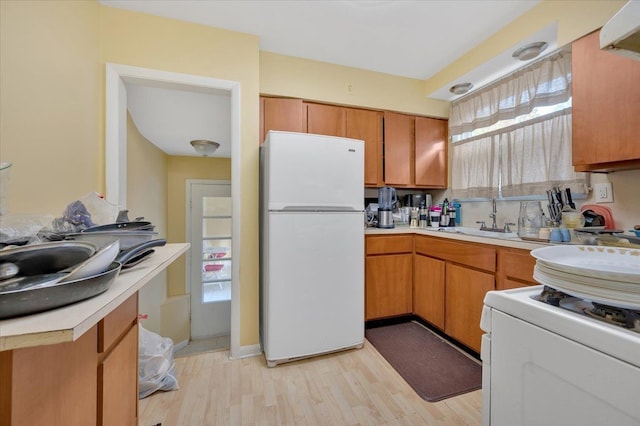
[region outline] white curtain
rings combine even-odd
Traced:
[[[452,103],[449,124],[451,140],[455,141],[452,146],[452,194],[458,198],[541,195],[553,185],[569,187],[576,193],[586,193],[586,174],[573,171],[571,152],[571,108],[567,107],[545,115],[534,116],[531,112],[537,107],[563,104],[571,98],[571,52],[561,52],[536,63],[466,97]]]

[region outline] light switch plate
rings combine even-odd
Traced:
[[[596,203],[609,203],[613,202],[613,196],[612,185],[609,181],[604,183],[598,183],[594,184],[594,197]]]

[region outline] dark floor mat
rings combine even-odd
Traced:
[[[482,384],[482,369],[479,361],[475,360],[464,354],[435,334],[419,324],[414,322],[407,322],[399,324],[367,329],[365,334],[367,339],[378,351],[422,398],[430,402],[434,402],[475,390],[480,389]]]

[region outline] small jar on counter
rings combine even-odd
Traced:
[[[440,225],[441,211],[439,207],[432,207],[429,213],[429,216],[431,227],[438,228]]]
[[[428,225],[427,210],[426,208],[422,208],[420,209],[419,222],[419,227],[422,228],[426,228]]]

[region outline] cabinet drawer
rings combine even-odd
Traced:
[[[118,307],[98,323],[98,352],[102,353],[108,350],[118,339],[122,334],[126,332],[133,323],[137,320],[138,308],[138,294],[136,293]]]
[[[498,255],[498,262],[500,275],[506,278],[513,278],[531,283],[535,283],[533,276],[534,267],[536,262],[534,257],[530,255],[529,250],[499,250]]]
[[[496,249],[478,244],[445,240],[440,238],[421,236],[417,236],[415,242],[415,249],[416,253],[469,266],[475,268],[491,272],[496,272]]]
[[[413,252],[413,235],[401,235],[397,236],[366,236],[366,255],[384,254],[407,253]]]

